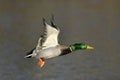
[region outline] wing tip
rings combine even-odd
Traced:
[[[51,19],[50,23],[51,21],[51,26],[56,27],[56,24],[54,22],[54,16],[55,15],[51,14]]]
[[[54,14],[51,14],[51,19],[50,23],[51,21],[51,26],[58,30],[59,30],[59,29],[55,23],[54,20],[55,19]]]
[[[43,22],[44,27],[46,25],[46,21],[45,18],[42,18]]]
[[[54,21],[55,17],[54,19],[54,14],[51,14],[51,20],[50,18],[51,26],[52,27],[59,31],[59,29],[55,23]],[[45,18],[42,18],[43,22],[43,25],[46,26],[47,26],[47,23]]]

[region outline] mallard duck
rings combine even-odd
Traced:
[[[44,18],[43,17],[43,22],[45,29],[44,34],[39,38],[37,46],[28,53],[25,57],[25,58],[29,58],[34,57],[37,59],[38,59],[38,65],[39,67],[43,67],[44,63],[45,65],[45,60],[48,59],[53,58],[59,56],[65,55],[77,50],[93,49],[93,47],[88,45],[84,43],[76,43],[69,46],[59,44],[58,41],[58,36],[60,32],[60,29],[55,25],[54,21],[54,17],[52,17],[51,21],[51,25],[48,24]]]

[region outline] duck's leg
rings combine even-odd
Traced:
[[[43,58],[39,58],[41,59],[38,59],[38,66],[40,67],[44,67],[42,66],[46,63],[45,62]]]

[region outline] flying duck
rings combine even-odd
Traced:
[[[54,16],[52,16],[51,21],[51,25],[48,24],[44,18],[43,19],[43,24],[45,28],[44,34],[39,38],[37,46],[28,53],[27,54],[25,57],[25,58],[29,58],[34,57],[37,59],[38,59],[38,65],[39,67],[43,67],[44,63],[45,65],[45,60],[48,59],[60,56],[65,55],[77,50],[93,49],[93,47],[84,43],[76,43],[69,46],[59,44],[58,41],[58,36],[60,32],[60,30],[56,25],[54,22]]]

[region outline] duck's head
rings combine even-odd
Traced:
[[[70,45],[70,47],[71,51],[79,50],[83,50],[88,49],[90,50],[95,49],[93,47],[84,43],[77,43]]]

